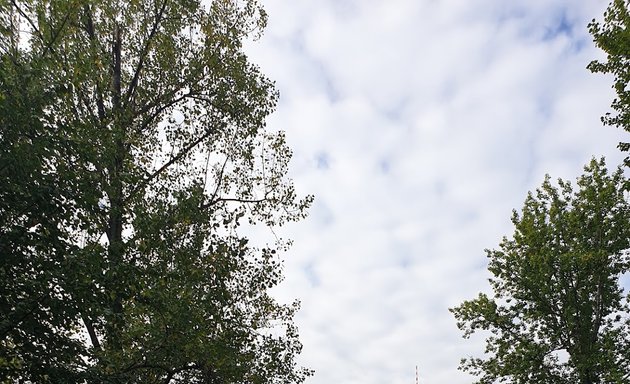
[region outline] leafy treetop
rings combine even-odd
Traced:
[[[521,213],[514,212],[512,220],[516,230],[511,238],[504,238],[497,250],[487,250],[493,295],[481,294],[476,298],[451,309],[465,338],[479,331],[486,331],[486,358],[467,358],[462,361],[461,369],[480,377],[478,383],[488,384],[497,382],[512,383],[627,383],[630,379],[630,308],[618,279],[630,269],[630,202],[628,198],[628,182],[621,169],[609,175],[603,161],[592,160],[577,182],[577,190],[568,182],[560,179],[555,187],[547,176],[541,187],[527,196]]]

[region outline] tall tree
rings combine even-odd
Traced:
[[[271,299],[267,290],[282,280],[278,254],[287,244],[279,241],[261,248],[250,246],[240,226],[259,223],[271,227],[303,218],[312,198],[299,199],[286,175],[290,154],[282,133],[265,130],[265,118],[274,110],[278,96],[271,82],[248,60],[242,48],[243,39],[259,36],[266,23],[266,14],[254,0],[141,0],[123,1],[101,0],[3,0],[0,9],[2,44],[2,164],[0,243],[2,262],[0,338],[0,381],[199,383],[301,383],[311,371],[297,367],[295,359],[301,348],[292,319],[298,304],[282,305]]]
[[[486,358],[464,358],[460,368],[480,377],[478,383],[582,383],[630,383],[630,308],[619,281],[620,276],[628,272],[630,259],[630,202],[628,198],[628,182],[621,169],[609,175],[603,161],[592,160],[577,182],[578,190],[574,191],[570,183],[560,179],[558,188],[552,184],[548,176],[537,191],[528,195],[521,213],[514,212],[512,220],[516,230],[511,238],[504,238],[497,250],[487,250],[493,295],[480,294],[476,299],[465,302],[451,310],[466,338],[479,331],[486,336]]]
[[[601,118],[605,124],[620,128],[630,133],[630,89],[628,85],[630,81],[630,18],[629,7],[630,3],[626,0],[613,0],[604,14],[604,20],[603,25],[594,19],[589,25],[589,30],[594,39],[595,44],[606,53],[606,61],[596,61],[590,63],[588,67],[592,72],[610,74],[614,76],[613,88],[615,89],[617,96],[612,103],[614,113],[608,113]],[[618,147],[625,152],[630,152],[630,142],[621,142]],[[624,159],[626,166],[630,166],[630,155]]]

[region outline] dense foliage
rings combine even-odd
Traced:
[[[282,279],[277,252],[287,247],[281,240],[261,248],[250,246],[241,224],[275,226],[304,217],[312,198],[299,199],[286,175],[290,152],[281,133],[265,129],[265,118],[274,110],[278,96],[271,82],[249,62],[242,49],[242,40],[257,36],[265,26],[266,14],[254,0],[130,0],[0,0],[0,327],[0,382],[215,383],[300,383],[311,372],[296,366],[295,359],[301,348],[292,320],[298,304],[280,305],[267,292]]]
[[[554,186],[548,178],[536,192],[529,194],[520,214],[515,211],[512,220],[516,230],[511,238],[504,238],[498,249],[487,251],[493,295],[480,294],[476,299],[465,302],[452,310],[465,337],[481,331],[486,337],[486,356],[482,358],[469,358],[462,361],[462,369],[480,377],[478,383],[580,383],[630,383],[630,307],[619,280],[630,268],[630,201],[628,197],[628,182],[621,169],[609,175],[603,161],[593,161],[585,169],[585,174],[578,179],[575,192],[569,182],[559,180],[559,186]]]

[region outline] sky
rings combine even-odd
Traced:
[[[511,210],[521,208],[527,192],[539,186],[547,172],[554,178],[575,180],[592,156],[606,156],[611,167],[620,163],[622,157],[615,146],[623,137],[621,130],[602,126],[600,120],[614,96],[610,77],[590,73],[585,67],[591,60],[603,57],[588,34],[587,25],[592,18],[600,19],[608,2],[601,0],[265,0],[270,23],[261,40],[247,43],[246,52],[276,84],[281,96],[277,110],[268,120],[269,128],[284,130],[294,154],[290,174],[299,193],[316,195],[308,219],[276,230],[280,236],[293,239],[294,245],[284,256],[285,280],[273,293],[281,301],[301,300],[302,308],[295,318],[304,347],[299,362],[316,371],[306,384],[414,384],[417,364],[420,383],[470,384],[475,378],[457,369],[461,357],[483,354],[483,337],[463,339],[448,309],[489,290],[485,249],[496,248],[503,235],[512,235]]]

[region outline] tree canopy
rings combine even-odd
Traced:
[[[611,102],[614,113],[608,113],[601,118],[605,124],[620,128],[630,133],[630,89],[628,85],[630,81],[630,13],[628,8],[630,4],[627,0],[613,0],[604,14],[604,20],[601,24],[594,19],[589,25],[589,29],[596,45],[606,53],[606,61],[592,61],[588,67],[592,72],[610,74],[614,76],[613,88],[615,89],[617,97]],[[625,152],[630,151],[630,142],[621,142],[618,147]],[[630,167],[630,155],[625,160],[626,165]]]
[[[302,348],[292,319],[299,303],[279,304],[267,292],[282,279],[279,255],[289,244],[280,240],[264,245],[250,245],[243,225],[277,226],[304,217],[313,197],[299,198],[286,174],[291,153],[281,132],[267,129],[264,120],[274,109],[279,95],[271,82],[246,58],[242,41],[260,36],[268,16],[256,1],[216,0],[208,2],[193,0],[1,0],[0,5],[0,241],[0,382],[207,383],[300,383],[311,373],[294,361]]]
[[[514,212],[512,219],[515,229],[511,238],[504,238],[497,250],[487,250],[492,295],[482,294],[451,309],[466,338],[479,331],[486,336],[486,357],[480,358],[472,357],[462,360],[461,368],[479,377],[478,383],[584,383],[630,383],[630,307],[619,279],[630,267],[630,202],[628,198],[628,182],[621,168],[609,175],[603,160],[593,160],[579,179],[575,191],[570,182],[559,179],[556,187],[547,176],[541,187],[527,196],[521,212]]]

